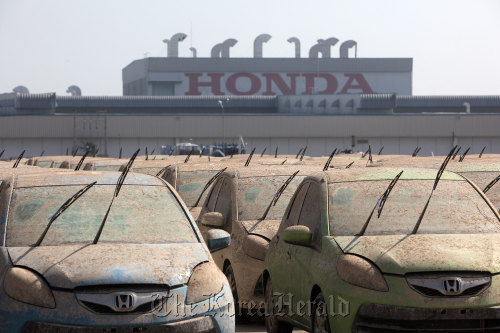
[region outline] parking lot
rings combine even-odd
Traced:
[[[9,329],[56,329],[55,321],[78,327],[94,322],[111,328],[133,318],[133,330],[152,325],[172,324],[175,320],[173,310],[182,311],[181,325],[192,331],[209,330],[217,325],[224,332],[232,332],[234,321],[231,304],[237,299],[240,307],[251,309],[268,304],[272,324],[285,327],[291,318],[279,314],[285,305],[288,315],[326,332],[333,324],[346,331],[354,327],[374,327],[381,322],[384,327],[440,325],[451,331],[463,324],[472,326],[487,319],[495,309],[497,281],[489,272],[500,272],[500,263],[492,249],[500,245],[496,235],[500,232],[500,156],[459,153],[454,146],[447,156],[418,156],[355,154],[332,154],[328,157],[254,155],[249,154],[218,158],[158,155],[146,156],[137,151],[132,157],[120,159],[82,156],[49,156],[0,161],[0,221],[8,221],[0,236],[5,239],[1,250],[10,255],[2,258],[4,288],[0,292],[0,309],[11,318],[28,308],[31,318],[7,321]],[[266,332],[263,320],[236,324],[236,332]],[[436,321],[406,319],[406,308],[413,308],[418,317],[437,316],[435,307],[444,308]],[[470,296],[485,311],[471,311],[467,302]],[[312,285],[313,280],[331,282]],[[405,309],[392,304],[409,304]],[[465,313],[469,317],[453,321]],[[392,316],[397,312],[398,324]]]

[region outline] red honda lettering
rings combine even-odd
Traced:
[[[226,81],[226,87],[229,92],[234,95],[254,95],[260,91],[261,87],[261,82],[259,78],[255,75],[251,73],[235,73],[228,77]],[[250,87],[247,91],[243,91],[239,90],[236,86],[236,81],[240,78],[248,78],[250,81]]]
[[[201,95],[201,92],[199,90],[200,87],[211,87],[211,93],[215,95],[225,95],[221,90],[220,83],[220,79],[225,75],[222,73],[207,73],[207,76],[210,77],[210,81],[200,82],[199,78],[204,74],[201,73],[184,73],[189,79],[189,91],[184,95]]]
[[[272,89],[272,84],[273,82],[283,95],[296,95],[296,79],[300,74],[290,73],[285,74],[290,78],[290,85],[289,87],[280,74],[276,73],[263,73],[262,76],[266,78],[266,89],[263,93],[263,95],[277,95]]]
[[[318,74],[306,73],[302,75],[305,77],[305,86],[306,84],[305,90],[303,94],[307,95],[308,94],[334,94],[338,87],[338,83],[336,77],[331,74],[323,74],[325,73]],[[326,80],[326,87],[323,91],[319,91],[315,90],[315,78],[320,78]]]
[[[349,79],[347,81],[340,93],[343,94],[349,93],[349,90],[355,89],[356,90],[361,90],[361,93],[370,94],[374,93],[366,80],[362,74],[347,73],[343,75]]]

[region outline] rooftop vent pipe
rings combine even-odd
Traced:
[[[77,86],[76,85],[72,85],[67,88],[66,92],[71,94],[73,96],[81,96],[82,94],[81,89]]]
[[[230,48],[234,46],[238,41],[235,39],[228,39],[223,42],[218,44],[217,44],[212,48],[211,53],[211,57],[214,58],[229,58],[230,56]]]
[[[21,85],[16,87],[13,89],[13,93],[14,92],[18,94],[29,94],[29,91],[27,87]]]
[[[325,40],[323,39],[318,39],[318,43],[311,47],[309,53],[309,57],[312,58],[318,58],[320,53],[322,54],[322,58],[330,58],[331,56],[331,47],[332,47],[337,44],[339,40],[336,38],[332,37]]]
[[[263,43],[265,43],[269,41],[272,37],[271,35],[267,34],[262,34],[258,36],[257,36],[254,41],[254,58],[262,58],[263,56],[263,50],[262,52],[263,47]]]
[[[172,36],[170,40],[168,39],[164,39],[163,42],[167,44],[167,57],[172,58],[177,58],[178,56],[178,46],[179,42],[182,42],[187,36],[186,34],[182,33],[177,33]]]
[[[355,58],[357,58],[357,42],[353,40],[349,40],[344,42],[343,42],[340,47],[340,58],[348,58],[349,56],[349,49],[354,47],[355,49]]]
[[[193,53],[192,54],[193,58],[196,58],[197,56],[197,52],[196,48],[192,47],[191,46],[189,50]]]
[[[294,43],[295,47],[295,58],[300,58],[300,52],[301,54],[300,45],[300,40],[296,37],[292,37],[287,40],[290,43]]]

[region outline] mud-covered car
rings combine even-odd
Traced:
[[[494,207],[477,186],[455,173],[427,169],[396,169],[380,167],[330,171],[306,178],[296,191],[284,216],[277,234],[270,243],[264,276],[267,317],[266,322],[268,332],[290,332],[293,326],[316,332],[475,332],[500,330],[500,234],[500,218]]]
[[[200,229],[203,235],[208,232],[220,229],[224,230],[231,234],[231,245],[213,255],[215,261],[222,270],[230,282],[237,309],[238,314],[246,314],[263,307],[263,296],[262,274],[264,267],[264,262],[269,242],[273,237],[278,229],[281,218],[290,198],[307,171],[300,169],[300,173],[296,174],[299,170],[295,168],[280,166],[229,169],[222,173],[212,187],[202,207],[202,211],[198,220]]]
[[[213,261],[209,249],[215,250],[228,245],[229,235],[219,232],[212,235],[208,248],[204,243],[195,223],[175,191],[161,179],[141,174],[130,174],[124,179],[120,173],[86,172],[79,171],[18,176],[1,178],[0,207],[0,320],[2,332],[78,332],[82,331],[131,332],[234,332],[233,302],[229,284]]]

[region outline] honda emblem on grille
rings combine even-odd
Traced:
[[[128,310],[133,308],[134,304],[134,298],[132,294],[127,294],[123,293],[125,294],[119,294],[115,296],[115,302],[117,309],[122,310]]]
[[[460,278],[456,278],[452,279],[448,279],[444,280],[444,291],[449,295],[456,295],[461,294],[462,290],[461,291],[462,286],[461,283]]]

